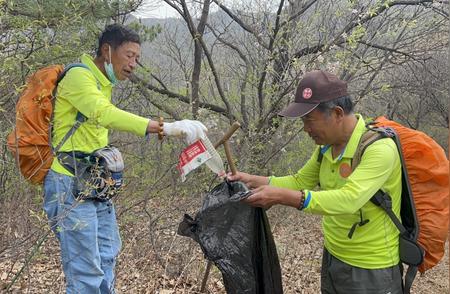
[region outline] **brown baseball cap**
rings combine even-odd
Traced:
[[[297,88],[294,102],[290,103],[287,108],[280,112],[279,115],[293,118],[305,116],[316,108],[321,102],[325,102],[348,95],[347,90],[347,83],[341,80],[335,75],[322,70],[315,70],[305,74],[303,78],[300,82]]]

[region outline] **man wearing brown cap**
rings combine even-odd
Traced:
[[[400,268],[398,230],[384,211],[370,202],[370,198],[380,189],[391,196],[394,213],[399,217],[401,189],[401,163],[395,143],[387,138],[378,140],[367,147],[357,168],[352,172],[351,163],[359,142],[366,129],[364,119],[359,115],[353,113],[353,104],[347,92],[347,84],[332,74],[321,70],[317,70],[305,74],[296,91],[295,101],[279,114],[289,118],[301,118],[304,124],[304,130],[318,145],[311,157],[295,175],[266,177],[239,172],[234,176],[229,176],[229,180],[239,180],[245,182],[252,190],[252,195],[245,200],[250,205],[267,208],[277,204],[291,206],[305,212],[323,215],[322,224],[324,236],[324,249],[321,276],[321,293],[384,293],[402,293],[402,280]]]

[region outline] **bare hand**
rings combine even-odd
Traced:
[[[240,181],[247,185],[250,188],[255,188],[259,187],[263,185],[267,185],[269,181],[269,178],[263,176],[253,175],[246,173],[242,172],[238,172],[234,175],[233,176],[230,172],[227,176],[228,181]]]
[[[302,192],[288,189],[275,187],[266,185],[264,185],[250,191],[253,193],[248,197],[242,201],[252,206],[261,207],[267,209],[273,206],[273,205],[280,204],[293,207],[298,208],[301,202]]]
[[[263,185],[251,191],[252,193],[250,196],[243,200],[246,203],[252,206],[268,209],[274,205],[280,203],[279,199],[280,197],[279,188],[273,187],[267,185]]]
[[[245,183],[248,182],[251,176],[250,174],[242,172],[236,172],[236,174],[228,173],[227,175],[227,179],[230,181],[240,181]]]

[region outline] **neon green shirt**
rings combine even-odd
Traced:
[[[130,132],[140,136],[145,136],[149,119],[138,116],[120,109],[115,106],[111,103],[112,85],[108,79],[98,68],[94,63],[93,58],[85,54],[81,58],[81,62],[89,67],[90,70],[80,67],[75,67],[68,71],[65,77],[59,84],[57,90],[57,96],[54,109],[54,119],[52,144],[55,148],[75,122],[77,113],[79,111],[88,118],[64,144],[59,151],[72,151],[72,150],[90,153],[100,148],[105,147],[108,143],[108,129],[113,129]],[[62,174],[71,175],[65,168],[61,166],[55,157],[52,164],[51,169]]]
[[[270,185],[297,190],[304,190],[306,197],[304,211],[323,215],[322,224],[326,249],[334,256],[351,265],[368,269],[386,268],[399,263],[398,230],[385,212],[370,202],[370,198],[380,189],[388,193],[392,198],[394,213],[399,217],[401,190],[401,165],[399,155],[394,141],[388,138],[379,140],[371,144],[364,152],[360,163],[353,173],[346,178],[342,166],[350,165],[360,139],[365,130],[365,123],[362,117],[357,114],[358,122],[345,149],[341,155],[333,160],[330,146],[319,146],[304,166],[294,175],[271,178]],[[367,224],[357,227],[351,239],[347,236],[354,223],[360,222],[360,211],[364,220],[369,219]],[[319,152],[323,152],[323,159],[321,164],[317,161]],[[313,190],[320,184],[320,191]]]

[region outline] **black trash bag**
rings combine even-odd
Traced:
[[[252,207],[239,201],[249,196],[248,188],[242,182],[223,182],[215,187],[211,192],[206,195],[201,208],[194,219],[187,214],[179,225],[178,230],[179,235],[190,237],[199,243],[207,259],[215,263],[221,272],[227,293],[272,294],[283,293],[282,287],[281,270],[275,244],[267,217],[263,209]]]

